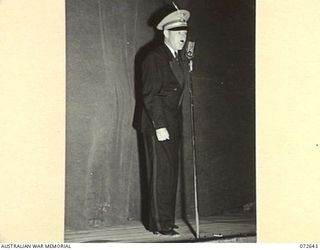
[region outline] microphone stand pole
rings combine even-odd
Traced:
[[[192,57],[188,57],[189,61],[189,73],[188,82],[190,102],[190,106],[191,124],[191,132],[192,146],[193,170],[194,190],[194,195],[195,209],[196,229],[196,238],[200,238],[199,216],[198,203],[197,179],[197,177],[196,158],[195,137],[195,128],[194,111],[193,90],[192,72],[193,68],[193,64]]]

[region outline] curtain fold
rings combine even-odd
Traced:
[[[132,127],[135,108],[135,57],[138,49],[154,38],[153,28],[147,26],[147,21],[152,12],[163,4],[162,1],[132,1],[100,0],[67,0],[66,4],[67,14],[67,129],[66,182],[66,225],[73,228],[85,228],[90,226],[109,225],[140,217],[140,196],[139,155],[136,130]]]

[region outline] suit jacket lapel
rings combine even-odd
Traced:
[[[168,59],[171,70],[177,80],[182,87],[183,85],[183,71],[179,64],[179,61],[176,60],[168,47],[164,44],[162,44],[162,46],[163,50],[166,55]]]
[[[183,85],[184,80],[183,77],[183,70],[180,64],[177,60],[174,59],[170,61],[170,67],[177,80],[182,87]]]

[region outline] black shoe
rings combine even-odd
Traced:
[[[175,237],[179,237],[180,235],[179,233],[172,229],[171,230],[165,231],[159,231],[158,233],[162,235]]]
[[[179,226],[175,224],[170,227],[173,229],[178,229],[179,227]]]

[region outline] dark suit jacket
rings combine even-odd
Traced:
[[[157,128],[168,128],[169,133],[181,131],[182,111],[181,107],[183,95],[183,91],[187,75],[187,61],[184,55],[179,51],[179,62],[175,60],[172,54],[166,45],[162,44],[148,55],[144,61],[142,67],[142,76],[143,86],[142,90],[143,98],[143,108],[141,124],[142,131],[154,132]]]

